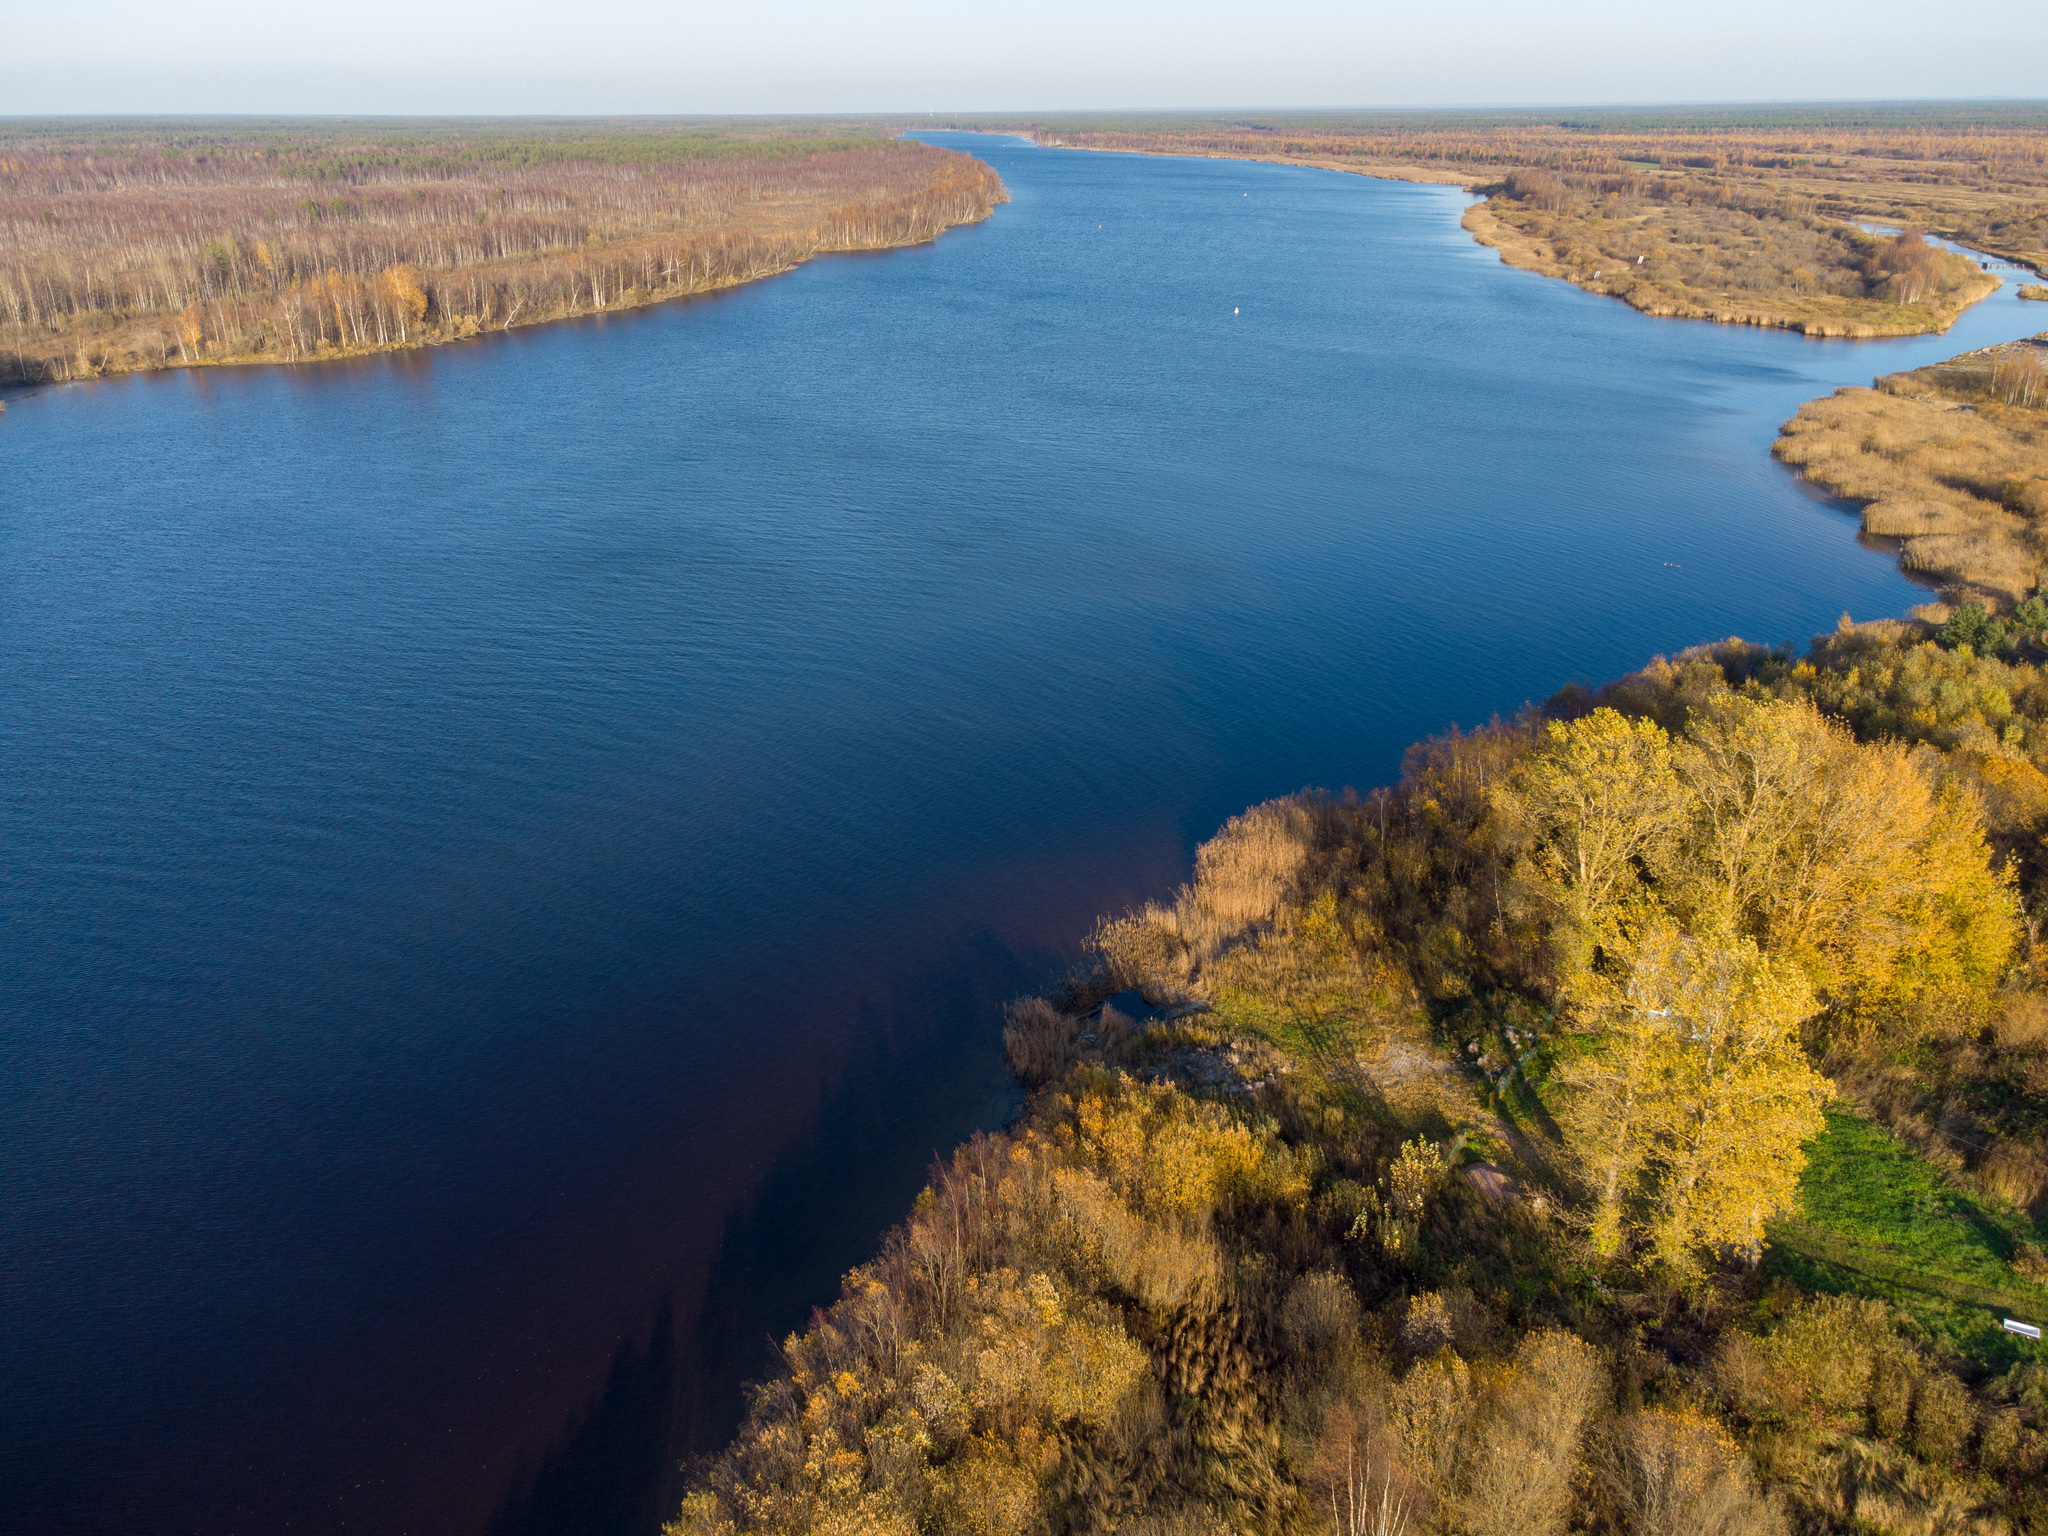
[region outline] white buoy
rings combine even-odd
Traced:
[[[1236,316],[1240,314],[1241,312],[1240,308],[1234,307],[1233,311],[1233,315]]]

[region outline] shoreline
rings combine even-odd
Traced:
[[[1009,195],[997,173],[973,156],[892,136],[871,125],[855,136],[768,134],[729,124],[696,134],[580,123],[381,130],[302,120],[261,121],[214,133],[195,158],[168,128],[79,129],[29,143],[0,133],[0,197],[14,221],[0,281],[0,372],[22,387],[193,367],[349,360],[719,292],[786,273],[818,256],[911,248],[988,217]]]
[[[1545,251],[1545,242],[1519,231],[1488,208],[1489,198],[1466,209],[1460,224],[1478,244],[1496,250],[1505,265],[1569,283],[1588,293],[1617,299],[1647,316],[1788,331],[1817,339],[1875,340],[1946,334],[1967,310],[1999,290],[2003,280],[1984,270],[1962,290],[1955,308],[1933,324],[1886,326],[1857,321],[1810,320],[1771,313],[1766,306],[1743,306],[1731,298],[1727,308],[1718,309],[1666,299],[1637,299],[1648,285],[1622,285],[1602,280],[1598,270],[1591,278],[1576,276]],[[1972,253],[1981,265],[1984,253]]]
[[[1384,162],[1361,164],[1329,159],[1243,153],[1199,152],[1073,144],[1026,129],[1016,134],[1039,146],[1108,154],[1130,154],[1153,158],[1228,160],[1333,171],[1378,180],[1456,187],[1481,199],[1466,208],[1459,223],[1477,244],[1496,251],[1505,265],[1561,281],[1598,296],[1614,298],[1649,316],[1790,331],[1819,339],[1888,339],[1947,333],[1963,313],[2002,287],[2002,281],[1985,271],[1970,284],[1962,301],[1938,323],[1888,327],[1862,322],[1812,321],[1770,312],[1762,305],[1746,308],[1733,302],[1723,310],[1679,303],[1636,302],[1633,289],[1572,273],[1541,253],[1544,242],[1521,233],[1489,208],[1495,196],[1481,193],[1483,188],[1502,186],[1502,180],[1464,176],[1452,171]],[[1979,260],[1996,253],[1976,251],[1949,236],[1943,236]],[[2023,270],[2030,270],[2024,262],[2001,256]]]
[[[1939,363],[1882,375],[1869,386],[1847,386],[1806,402],[1781,426],[1770,453],[1803,483],[1854,512],[1865,535],[1894,542],[1903,573],[1939,586],[1937,602],[1914,609],[1915,618],[1942,623],[1957,609],[1973,601],[1998,614],[2021,604],[2039,585],[2042,559],[2036,528],[2048,502],[2048,419],[2043,419],[2044,361],[2048,361],[2048,333],[1965,351]]]
[[[878,254],[935,244],[945,234],[985,222],[1009,197],[998,178],[996,194],[974,217],[944,221],[932,232],[905,239],[869,244],[823,246],[765,270],[632,295],[630,291],[601,306],[583,305],[535,313],[531,318],[512,317],[500,325],[460,325],[449,331],[424,332],[416,338],[364,346],[329,347],[293,357],[265,353],[170,359],[155,363],[113,364],[73,372],[67,360],[65,376],[35,380],[19,379],[0,385],[0,415],[9,398],[21,398],[51,387],[110,379],[209,368],[294,367],[356,360],[458,344],[483,337],[567,321],[642,310],[670,303],[726,292],[783,276],[818,258],[843,255]],[[607,254],[602,246],[589,254]]]
[[[1328,159],[1312,160],[1285,156],[1207,152],[1198,153],[1167,150],[1073,144],[1056,138],[1042,139],[1035,132],[1025,131],[1015,134],[1040,147],[1065,149],[1090,153],[1127,154],[1150,158],[1225,160],[1329,170],[1376,179],[1431,185],[1454,185],[1470,192],[1490,183],[1449,172],[1380,161],[1364,166],[1355,163]],[[1007,130],[962,130],[1000,132]]]

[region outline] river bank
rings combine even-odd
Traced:
[[[736,1442],[701,1473],[669,1536],[939,1529],[1204,1535],[1327,1532],[1349,1506],[1390,1511],[1381,1531],[1552,1536],[1590,1523],[1650,1536],[1923,1526],[1940,1515],[2013,1536],[2047,1517],[2048,1416],[2031,1359],[1996,1320],[2048,1316],[2048,1029],[2005,860],[2048,827],[2048,693],[2016,712],[2005,750],[1965,713],[1929,708],[1904,728],[1934,762],[1911,767],[1891,737],[1916,699],[2039,685],[1998,662],[1921,645],[1887,625],[1845,628],[1801,657],[1730,642],[1657,662],[1593,696],[1570,690],[1514,721],[1415,744],[1400,783],[1360,797],[1305,793],[1254,807],[1204,843],[1179,894],[1098,925],[1087,965],[1063,988],[1010,1005],[1003,1039],[1031,1102],[1015,1125],[957,1149],[833,1306],[786,1340]],[[1695,969],[1712,938],[1600,926],[1627,903],[1687,902],[1688,838],[1763,880],[1733,913],[1745,935],[1710,961],[1733,987]],[[1758,906],[1860,903],[1836,878],[1880,862],[1888,913],[1807,950],[1751,936]],[[1574,974],[1577,923],[1596,928],[1648,1025]],[[1739,831],[1726,831],[1714,773],[1725,751],[1771,766]],[[1867,803],[1818,858],[1789,830],[1844,790]],[[1911,983],[1880,1023],[1856,1015],[1938,951],[1950,977],[1940,1001]],[[1932,1205],[1949,1219],[1918,1232],[1905,1292],[1894,1242]],[[1853,981],[1828,956],[1873,941],[1887,952]],[[1966,1164],[1931,1126],[1937,1114],[1980,1136]],[[1998,784],[1988,826],[1957,786]],[[1599,863],[1618,824],[1632,837],[1621,871]]]
[[[1164,156],[1187,155],[1324,169],[1376,179],[1458,187],[1481,198],[1462,215],[1462,225],[1478,243],[1496,249],[1506,264],[1572,283],[1586,292],[1618,298],[1647,315],[1789,330],[1818,338],[1874,339],[1946,332],[1962,312],[1998,289],[1999,281],[1965,260],[1935,253],[1929,264],[1941,271],[1926,299],[1879,306],[1848,299],[1701,292],[1682,281],[1659,283],[1671,252],[1656,243],[1663,230],[1604,231],[1601,243],[1588,245],[1586,226],[1560,227],[1560,220],[1539,216],[1493,181],[1479,181],[1457,171],[1400,164],[1249,151],[1231,153],[1069,143],[1056,135],[1033,139],[1047,146]],[[1641,203],[1602,210],[1602,224],[1643,224]],[[1858,251],[1878,246],[1845,220],[1835,222],[1833,231]],[[1746,218],[1735,222],[1743,244],[1761,244],[1749,237]],[[1658,268],[1645,275],[1641,265],[1654,253]],[[1812,289],[1818,281],[1807,271],[1803,286]]]
[[[957,1150],[829,1312],[786,1341],[737,1441],[708,1468],[669,1530],[675,1536],[844,1529],[1135,1530],[1158,1536],[1323,1530],[1347,1505],[1401,1510],[1398,1528],[1529,1535],[1599,1512],[1617,1528],[1664,1534],[1921,1520],[1965,1509],[1988,1530],[2026,1531],[2048,1511],[2028,1489],[2048,1464],[2048,1414],[2029,1399],[2027,1365],[1977,1306],[1960,1316],[1898,1297],[1890,1259],[1779,1222],[1762,1265],[1662,1248],[1641,1211],[1634,1255],[1591,1214],[1583,1136],[1603,1027],[1556,971],[1539,884],[1546,824],[1526,811],[1538,759],[1597,699],[1577,688],[1513,722],[1413,746],[1398,785],[1340,798],[1306,794],[1248,810],[1198,851],[1190,885],[1096,928],[1089,962],[1065,988],[1011,1005],[1004,1035],[1012,1067],[1035,1096],[1016,1125]],[[1980,1153],[1967,1168],[1925,1130],[1929,1084],[1879,1081],[1903,1042],[1937,1061],[1946,1114],[2002,1102],[1999,1074],[2045,1061],[2039,1002],[2006,968],[2032,961],[2001,866],[2040,896],[2036,844],[2048,824],[2048,689],[2035,668],[1932,643],[1924,625],[1848,623],[1805,655],[1728,643],[1656,662],[1596,698],[1701,763],[1728,746],[1705,720],[1741,720],[1754,758],[1772,730],[1803,738],[1788,784],[1869,773],[1927,811],[1922,828],[1864,832],[1891,888],[1942,887],[1935,904],[1983,926],[1947,959],[1957,990],[1861,1026],[1845,983],[1778,1020],[1777,1054],[1745,1080],[1743,1150],[1720,1170],[1754,1208],[1839,1224],[1839,1187],[1869,1177],[1872,1157],[1906,1165],[1911,1198],[1856,1207],[1879,1228],[1935,1195],[1995,1237],[1983,1250],[1922,1256],[1942,1295],[1981,1272],[1977,1296],[2029,1315],[2047,1310],[2048,1142],[1979,1119]],[[1803,1058],[1792,1025],[1865,1097],[1821,1120],[1814,1107],[1834,1090]],[[1757,1151],[1775,1094],[1806,1098],[1773,1151]],[[1990,808],[1935,836],[1936,788]],[[1587,760],[1594,797],[1633,794],[1622,768]],[[1637,851],[1676,899],[1689,858]],[[1756,1211],[1713,1241],[1765,1252]],[[1670,1479],[1651,1510],[1615,1463]],[[1848,1329],[1860,1385],[1831,1391]],[[1979,1028],[2013,1044],[1995,1066],[1973,1050]],[[1901,734],[1940,762],[1902,775]],[[1888,1117],[1916,1143],[1908,1152],[1870,1124]],[[2025,1127],[2048,1123],[2048,1102],[2027,1102]],[[1721,1157],[1693,1150],[1689,1178]]]
[[[1879,304],[1843,296],[1715,293],[1672,273],[1671,249],[1687,238],[1617,209],[1600,236],[1589,236],[1586,225],[1540,216],[1515,199],[1496,196],[1474,205],[1463,216],[1463,227],[1480,243],[1497,250],[1506,264],[1571,282],[1585,291],[1619,299],[1648,316],[1783,329],[1819,339],[1871,339],[1945,333],[1966,309],[1998,290],[2001,282],[1965,256],[1936,251],[1916,242],[1906,247],[1929,270],[1923,297],[1918,289],[1914,300]],[[1879,240],[1847,245],[1891,276]],[[1844,224],[1837,231],[1846,240],[1856,233]],[[1818,282],[1809,271],[1804,286],[1815,288]],[[1695,242],[1707,232],[1686,231]],[[1638,228],[1611,228],[1618,221]]]
[[[219,127],[23,125],[0,138],[0,359],[23,384],[243,363],[306,362],[398,351],[730,289],[784,273],[822,254],[908,248],[985,217],[1008,195],[985,165],[925,145],[861,134],[779,133],[753,125],[428,124],[390,129],[280,122]]]
[[[1510,263],[1622,300],[1651,315],[1788,329],[1812,336],[1866,338],[1939,333],[1994,287],[1982,272],[1912,239],[1887,244],[1858,227],[1873,222],[1943,235],[2040,272],[2048,262],[2048,218],[2041,213],[2040,143],[2048,137],[2048,119],[1991,112],[1975,125],[1964,112],[1932,124],[1908,109],[1833,117],[1822,109],[1724,109],[1691,123],[1651,113],[1592,114],[1602,122],[1499,113],[1309,114],[1255,122],[1209,118],[1077,118],[1017,126],[1038,141],[1066,147],[1293,164],[1382,178],[1458,184],[1485,197],[1466,215],[1466,229]]]
[[[2022,602],[2038,587],[2043,559],[2042,530],[2048,519],[2048,337],[1972,351],[1931,367],[1883,376],[1870,388],[1846,388],[1804,405],[1784,427],[1772,452],[1811,482],[1858,506],[1866,533],[1900,542],[1903,567],[1943,583],[1954,603],[1978,601],[1998,613]]]

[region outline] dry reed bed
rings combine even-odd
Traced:
[[[585,135],[361,141],[340,129],[272,130],[242,138],[53,141],[46,136],[0,137],[0,368],[28,382],[186,364],[315,358],[429,342],[714,289],[784,270],[820,252],[908,245],[985,216],[1005,195],[995,174],[969,157],[904,140],[686,135],[649,130],[600,139]]]
[[[1467,211],[1463,224],[1480,242],[1499,249],[1505,262],[1622,299],[1647,314],[1789,329],[1815,336],[1868,338],[1946,330],[1965,308],[1995,290],[1998,282],[1967,257],[1939,250],[1913,234],[1882,238],[1819,215],[1803,201],[1758,204],[1722,188],[1635,177],[1559,177],[1541,172],[1515,172],[1501,193]]]
[[[2039,583],[2048,508],[2048,345],[2039,338],[1966,354],[1941,365],[1886,377],[1873,389],[1849,388],[1808,404],[1786,423],[1774,449],[1776,456],[1837,496],[1862,503],[1866,532],[1902,541],[1901,562],[1906,569],[1941,582],[1961,595],[2008,607],[2032,592]]]

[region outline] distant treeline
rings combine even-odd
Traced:
[[[31,381],[184,364],[261,359],[294,360],[418,343],[713,289],[783,270],[819,252],[907,245],[983,216],[1005,196],[998,177],[970,157],[908,141],[830,133],[795,134],[608,126],[482,134],[367,133],[285,126],[222,134],[22,133],[0,137],[0,375]]]

